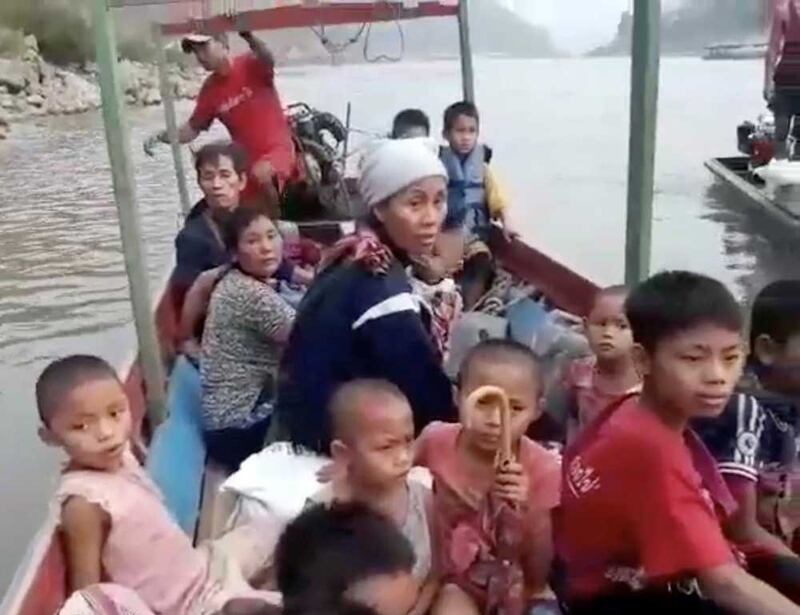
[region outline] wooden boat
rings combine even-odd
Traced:
[[[764,94],[769,110],[761,113],[755,123],[747,121],[736,127],[738,149],[744,156],[711,158],[704,165],[719,179],[743,195],[754,205],[792,226],[800,225],[800,166],[797,145],[800,134],[800,102],[796,95],[800,82],[800,4],[795,0],[769,0],[765,4],[769,33],[765,56]],[[776,141],[776,126],[782,126],[785,121],[789,123],[788,134],[781,143]],[[716,54],[739,52],[731,46],[717,46],[709,49],[709,53]],[[776,151],[782,154],[776,160]]]
[[[719,44],[709,45],[704,48],[703,60],[734,60],[757,59],[766,57],[768,49],[767,43],[751,43],[747,44],[736,43]]]
[[[154,390],[145,383],[153,378],[153,347],[140,343],[138,358],[120,369],[139,433],[149,440],[147,468],[164,493],[166,503],[181,527],[197,540],[212,534],[218,522],[216,488],[221,477],[207,466],[198,409],[200,402],[196,371],[185,369],[185,361],[176,358],[177,322],[170,285],[164,282],[154,313],[161,362],[171,374],[167,398],[168,418],[153,431],[146,416],[147,400]],[[132,299],[140,340],[147,342],[147,326],[140,319],[152,322],[141,306],[149,304],[142,261],[137,224],[127,209],[135,210],[127,140],[123,127],[115,53],[108,6],[171,4],[176,0],[93,0],[93,11],[106,130]],[[347,0],[281,0],[272,8],[253,11],[246,16],[255,29],[329,25],[430,17],[458,17],[464,99],[474,100],[467,2],[456,0],[383,0],[369,3]],[[66,597],[65,561],[54,519],[49,519],[35,536],[0,607],[2,615],[54,615]],[[585,313],[597,288],[592,282],[518,239],[509,243],[498,232],[493,239],[493,249],[501,264],[511,273],[536,287],[553,306],[575,314]],[[227,16],[165,24],[153,29],[157,37],[201,29],[204,23],[212,29],[235,30],[238,23]],[[299,225],[302,234],[327,244],[341,236],[348,223],[324,222]],[[634,147],[645,148],[655,135],[654,113],[648,104],[636,105],[636,121],[646,125]],[[168,128],[173,136],[173,150],[184,206],[187,198],[175,133],[174,110],[168,95],[162,92]],[[657,78],[657,64],[654,70],[643,70],[634,78],[633,97],[644,102],[648,81]],[[637,164],[631,176],[639,187],[652,184],[652,166]],[[648,32],[637,39],[642,46],[633,55],[653,57],[656,38]],[[642,24],[658,23],[648,2],[642,5]],[[644,211],[649,197],[643,192],[633,202]],[[650,250],[646,241],[634,245],[634,252]],[[638,259],[633,271],[640,273]],[[643,156],[632,155],[635,162]]]
[[[219,477],[207,472],[200,420],[198,388],[193,382],[191,370],[181,369],[181,362],[174,363],[177,323],[170,287],[166,285],[163,290],[155,314],[161,344],[169,361],[178,367],[172,373],[168,398],[169,418],[154,432],[150,445],[147,468],[164,493],[166,504],[184,530],[200,539],[207,536],[218,520],[213,519],[215,502],[214,493],[209,493],[219,482]],[[57,530],[52,519],[38,531],[3,603],[1,612],[7,615],[53,615],[66,598],[65,563]],[[520,240],[506,242],[498,232],[493,243],[500,262],[507,270],[539,289],[552,304],[563,310],[579,314],[585,312],[596,290],[592,282]],[[139,365],[135,362],[121,371],[137,424],[146,428],[144,386]],[[341,234],[340,225],[339,224],[302,226],[301,231],[305,236],[334,238]]]
[[[744,195],[748,202],[772,215],[787,224],[800,229],[800,202],[797,194],[790,189],[770,190],[767,184],[752,172],[749,156],[733,156],[729,157],[712,158],[706,161],[705,165],[719,180]]]

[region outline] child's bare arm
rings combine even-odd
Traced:
[[[441,586],[440,581],[432,573],[427,579],[420,590],[417,602],[409,615],[426,615],[430,610]]]
[[[528,599],[541,598],[549,598],[548,585],[554,557],[552,515],[548,513],[541,518],[537,518],[535,535],[526,536],[526,548],[523,562],[527,597]]]
[[[180,319],[179,332],[180,340],[185,341],[192,339],[197,328],[205,317],[213,291],[220,278],[230,268],[225,265],[201,273],[186,294]]]
[[[702,591],[715,603],[727,611],[737,615],[800,615],[800,608],[773,588],[752,576],[739,566],[735,564],[726,564],[708,570],[700,571],[698,577]]]
[[[757,517],[757,491],[756,482],[748,479],[725,475],[725,479],[738,504],[736,511],[728,520],[725,527],[726,534],[738,544],[755,544],[773,554],[789,557],[797,557],[790,547],[783,542],[780,538],[772,534],[759,524]]]
[[[98,506],[81,497],[73,496],[62,505],[61,526],[67,566],[69,588],[72,593],[92,584],[99,583],[102,578],[101,556],[106,537],[108,518],[105,512]]]

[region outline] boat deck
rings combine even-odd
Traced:
[[[744,195],[751,203],[787,224],[800,230],[800,210],[795,203],[780,198],[780,195],[771,195],[764,182],[753,176],[749,168],[749,159],[745,156],[712,158],[706,161],[705,166],[719,179]]]

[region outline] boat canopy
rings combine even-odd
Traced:
[[[166,36],[181,36],[192,32],[217,33],[236,31],[246,24],[247,28],[254,31],[386,22],[431,17],[457,17],[459,13],[459,0],[223,0],[109,0],[109,7],[146,7],[152,19],[161,25],[162,33]]]

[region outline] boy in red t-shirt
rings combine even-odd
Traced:
[[[771,613],[800,614],[800,609],[772,588],[746,573],[723,534],[720,521],[735,509],[735,503],[706,448],[687,426],[690,418],[720,415],[740,375],[745,355],[741,312],[734,298],[721,283],[700,275],[681,271],[657,274],[637,287],[626,300],[626,311],[635,340],[634,355],[644,382],[641,397],[630,397],[604,411],[566,451],[561,515],[557,525],[557,547],[567,572],[567,596],[572,614],[621,613],[724,613],[750,614]]]
[[[541,377],[537,360],[528,347],[505,340],[489,340],[476,345],[463,361],[459,378],[459,402],[461,423],[433,423],[423,430],[416,443],[415,463],[428,468],[434,477],[434,522],[438,567],[444,584],[431,612],[435,615],[478,615],[482,613],[522,613],[526,606],[538,602],[539,613],[555,612],[545,603],[550,594],[548,584],[553,552],[551,514],[560,499],[560,470],[558,457],[524,436],[532,421],[540,416]],[[495,398],[490,391],[476,401],[471,399],[483,387],[501,389],[509,399],[511,411],[510,430],[514,461],[498,466],[496,462],[501,443],[501,421]]]

